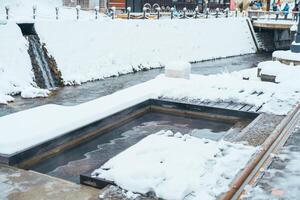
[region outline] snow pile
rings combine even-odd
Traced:
[[[30,88],[24,88],[21,93],[21,97],[24,98],[30,98],[43,97],[47,97],[50,93],[50,91],[48,90],[36,88],[32,88],[32,87]]]
[[[284,83],[287,84],[291,83],[291,87],[296,82],[299,80],[300,68],[298,67],[290,66],[283,64],[278,61],[265,61],[267,62],[262,62],[258,64],[258,68],[262,69],[261,70],[261,74],[271,75],[276,76],[276,82]]]
[[[170,131],[161,131],[143,139],[138,143],[111,159],[98,169],[93,172],[93,176],[112,181],[122,188],[133,192],[145,194],[149,192],[154,192],[158,198],[177,200],[186,199],[216,199],[216,197],[227,190],[230,183],[238,172],[245,166],[251,156],[256,150],[256,148],[239,144],[235,144],[223,141],[217,142],[205,139],[201,139],[187,135],[183,135],[179,133],[174,134]]]
[[[165,74],[167,77],[176,78],[183,78],[188,79],[190,78],[191,68],[191,64],[188,62],[173,61],[168,63],[167,63],[165,67]]]
[[[36,6],[36,20],[43,20],[47,19],[56,20],[55,16],[56,10],[55,12],[55,7],[59,7],[59,18],[64,20],[69,19],[76,19],[76,12],[75,8],[66,8],[62,6],[62,0],[0,0],[0,20],[6,19],[5,7],[9,5],[9,20],[20,22],[34,22],[33,17],[33,6]],[[80,19],[95,19],[94,11],[86,11],[80,10]]]
[[[300,95],[300,86],[298,77],[300,70],[280,63],[277,61],[269,61],[258,64],[264,73],[270,73],[278,76],[277,79],[280,83],[262,82],[257,76],[257,68],[248,69],[237,72],[205,76],[203,75],[192,75],[190,80],[174,79],[163,77],[159,77],[162,86],[163,85],[167,87],[162,87],[159,97],[163,97],[177,99],[194,99],[202,101],[225,102],[232,102],[241,103],[262,107],[260,111],[270,113],[279,114],[286,114],[299,101]],[[245,78],[250,80],[242,80]]]
[[[300,53],[294,53],[289,50],[288,51],[284,51],[280,50],[281,51],[274,51],[272,55],[273,58],[282,59],[290,60],[292,61],[296,61],[300,62]]]
[[[34,24],[42,42],[46,44],[49,52],[55,59],[63,78],[66,83],[79,83],[102,78],[131,72],[137,70],[146,69],[165,66],[166,63],[172,60],[178,60],[186,62],[198,61],[217,58],[252,53],[257,51],[245,18],[220,18],[218,19],[196,20],[129,20],[109,20],[87,21],[39,21]],[[219,30],[223,30],[221,34]]]
[[[28,42],[23,36],[18,26],[14,23],[8,23],[5,25],[0,25],[0,35],[1,39],[0,46],[0,103],[6,103],[14,100],[9,94],[16,94],[21,92],[28,93],[29,90],[42,92],[44,93],[43,97],[47,91],[34,88],[36,85],[33,80],[34,75],[33,75],[31,63],[30,58],[27,52],[28,46]]]

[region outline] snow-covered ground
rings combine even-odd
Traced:
[[[191,75],[190,80],[185,79],[167,78],[163,74],[154,79],[117,92],[107,96],[75,106],[68,107],[55,105],[47,105],[5,116],[0,118],[0,126],[5,134],[0,134],[0,153],[9,154],[16,152],[80,127],[100,119],[150,98],[166,97],[175,99],[206,100],[221,102],[230,102],[230,101],[258,106],[262,106],[261,111],[276,114],[287,114],[300,98],[299,69],[284,65],[277,62],[270,61],[259,65],[263,72],[275,75],[285,73],[289,76],[280,75],[278,80],[281,83],[262,82],[257,76],[257,68],[249,69],[238,72],[220,74],[207,76],[201,75]],[[243,81],[243,77],[250,79]]]
[[[229,185],[235,176],[245,165],[257,148],[240,144],[235,144],[223,141],[214,141],[206,139],[201,139],[187,135],[183,135],[179,132],[174,134],[172,131],[161,131],[147,137],[123,152],[111,159],[98,169],[93,172],[93,176],[112,181],[122,188],[129,191],[137,193],[145,194],[149,192],[154,192],[157,197],[169,200],[216,199],[216,197],[227,190]]]
[[[222,18],[224,19],[190,20],[109,20],[87,21],[63,21],[59,22],[53,21],[38,21],[35,25],[42,42],[46,43],[49,53],[56,59],[58,66],[62,73],[63,78],[66,83],[79,83],[87,81],[130,72],[144,68],[154,68],[164,66],[167,62],[177,60],[188,62],[199,61],[217,58],[252,53],[256,53],[256,48],[245,18]]]

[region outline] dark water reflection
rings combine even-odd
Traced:
[[[153,134],[161,130],[172,130],[173,133],[180,132],[183,134],[194,134],[195,137],[212,139],[216,140],[220,140],[225,133],[232,127],[232,124],[202,119],[194,119],[169,115],[157,113],[149,113],[133,121],[113,130],[90,141],[77,146],[54,157],[48,159],[32,167],[31,169],[36,171],[75,182],[79,182],[79,174],[89,174],[97,168],[98,168],[102,165],[109,159],[133,145],[148,135]]]

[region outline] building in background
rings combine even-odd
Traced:
[[[120,10],[125,9],[125,0],[63,0],[63,4],[64,6],[73,7],[80,5],[82,9],[89,10],[95,9],[96,6],[99,6],[99,2],[100,4],[100,11],[105,12],[106,9],[108,8],[115,7]]]
[[[194,10],[198,5],[200,11],[202,11],[204,7],[209,7],[207,8],[214,9],[218,8],[222,9],[229,8],[230,4],[230,0],[126,0],[126,7],[130,7],[132,8],[132,12],[142,12],[142,9],[145,4],[150,4],[153,8],[153,5],[157,4],[162,8],[168,10],[167,8],[175,7],[177,10],[181,10],[185,7],[190,10]]]

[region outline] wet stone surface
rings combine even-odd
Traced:
[[[257,185],[253,189],[252,187],[246,196],[245,196],[244,200],[258,200],[262,199],[273,200],[294,200],[299,199],[300,193],[300,136],[300,130],[298,125],[278,155],[274,159],[269,168],[265,172],[263,177],[259,181]]]
[[[251,124],[242,131],[238,133],[233,137],[231,136],[224,139],[234,142],[247,142],[247,144],[254,146],[258,146],[262,144],[266,139],[275,129],[282,120],[284,116],[262,113]]]
[[[6,166],[0,164],[0,199],[3,200],[7,199],[8,200],[56,200],[60,199],[69,200],[94,200],[98,199],[98,196],[101,191],[97,189],[79,185],[74,183],[55,178],[45,175],[30,171],[27,171]]]

